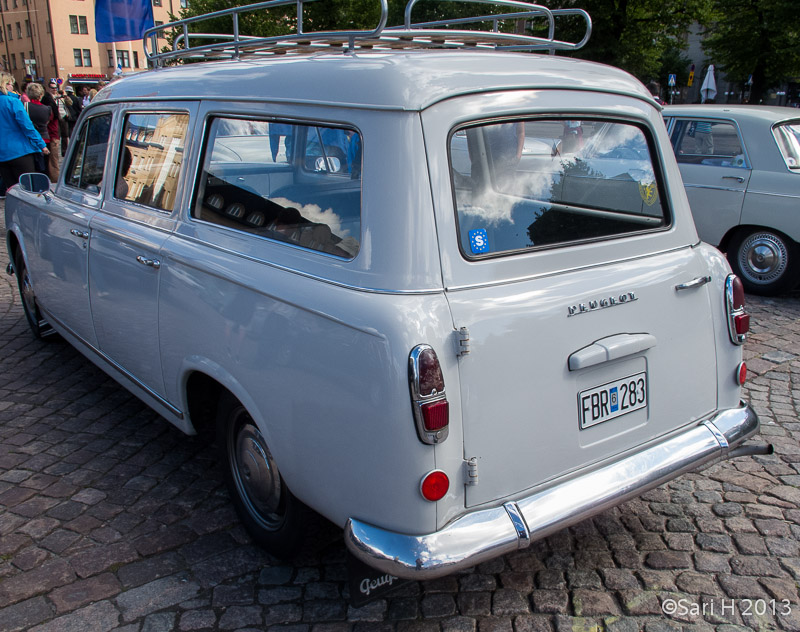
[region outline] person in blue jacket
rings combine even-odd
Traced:
[[[13,93],[14,79],[10,74],[0,72],[0,140],[0,175],[6,188],[18,183],[22,174],[36,171],[34,157],[40,153],[47,155],[49,152],[41,136],[35,129],[18,96]]]

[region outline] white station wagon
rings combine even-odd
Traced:
[[[640,83],[617,68],[517,50],[576,47],[561,40],[413,25],[388,30],[382,22],[375,31],[313,34],[209,44],[207,39],[151,58],[233,54],[233,59],[164,67],[107,85],[81,114],[58,184],[40,191],[33,176],[10,190],[6,204],[7,245],[30,324],[38,336],[52,329],[187,434],[215,423],[235,506],[255,540],[277,555],[290,555],[299,542],[309,507],[343,528],[349,552],[379,572],[405,578],[433,578],[503,555],[715,459],[765,452],[771,447],[739,445],[758,430],[758,417],[739,397],[745,373],[741,349],[749,327],[741,285],[718,250],[699,241],[660,110]],[[520,16],[553,22],[559,12],[527,4]]]

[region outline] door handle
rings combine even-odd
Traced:
[[[740,183],[744,183],[744,178],[740,176],[722,176],[722,179],[730,179],[735,180]]]
[[[71,229],[70,232],[73,235],[80,238],[88,240],[90,235],[88,231],[81,231],[77,229]]]
[[[680,291],[700,287],[708,283],[712,280],[711,276],[701,276],[703,277],[698,277],[688,282],[679,284],[675,286],[675,291]]]
[[[657,342],[653,335],[644,333],[637,334],[618,334],[604,338],[571,354],[568,359],[568,366],[570,371],[578,370],[645,351],[655,346]]]
[[[137,261],[143,265],[157,269],[160,268],[161,264],[160,260],[146,258],[142,255],[136,257]]]

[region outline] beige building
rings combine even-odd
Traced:
[[[0,0],[0,68],[11,73],[21,86],[27,74],[44,81],[56,78],[76,86],[110,80],[119,63],[124,73],[148,68],[141,40],[111,43],[98,43],[95,37],[93,0]],[[170,22],[169,13],[177,16],[190,0],[151,0],[155,25]]]

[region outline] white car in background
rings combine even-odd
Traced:
[[[800,282],[800,109],[776,107],[724,105],[666,106],[664,115],[700,238],[725,252],[734,271],[742,280],[747,291],[758,294],[772,295],[792,289]]]

